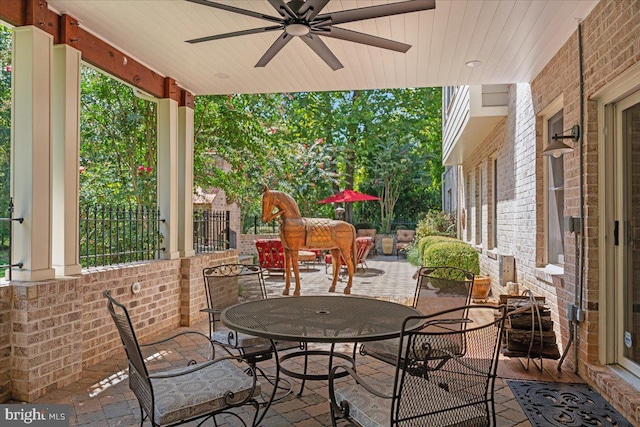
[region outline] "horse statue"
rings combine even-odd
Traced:
[[[289,295],[290,287],[290,272],[293,267],[296,284],[294,296],[300,296],[300,284],[298,258],[298,250],[307,248],[320,249],[330,249],[332,254],[333,280],[328,292],[334,292],[338,279],[340,267],[340,256],[344,258],[348,271],[348,283],[344,290],[344,294],[350,294],[355,269],[356,255],[356,232],[354,226],[344,221],[334,220],[323,218],[302,218],[297,204],[292,197],[279,191],[271,190],[265,184],[262,198],[262,221],[267,223],[279,217],[279,233],[285,253],[285,288],[282,295]]]

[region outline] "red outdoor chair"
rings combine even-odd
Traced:
[[[366,258],[369,252],[372,248],[374,244],[372,237],[356,237],[356,270],[359,264],[364,272],[367,267],[366,263]],[[325,257],[325,274],[328,270],[328,266],[332,265],[332,256],[328,253]],[[341,256],[341,267],[346,265],[345,261]]]
[[[256,248],[257,248],[259,264],[261,268],[270,272],[275,271],[284,272],[285,268],[285,260],[284,249],[280,240],[281,239],[260,239],[255,241]]]

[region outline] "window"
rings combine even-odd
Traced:
[[[475,187],[476,191],[475,198],[475,217],[476,221],[475,226],[475,244],[478,245],[482,244],[482,220],[483,222],[482,212],[483,208],[482,203],[483,186],[482,184],[483,180],[482,173],[482,168],[479,166],[476,173],[476,183]]]
[[[472,221],[472,211],[471,207],[472,201],[472,173],[467,174],[465,187],[466,191],[465,198],[466,217],[464,222],[466,229],[466,233],[465,240],[469,242],[471,241],[472,235],[471,227]]]
[[[564,168],[563,157],[556,158],[551,156],[547,156],[546,173],[546,244],[547,251],[546,255],[547,263],[562,266],[564,265],[564,246],[563,242],[564,236],[563,218],[564,212]],[[561,110],[548,119],[546,123],[547,127],[547,145],[553,142],[552,137],[555,134],[561,134],[563,130],[563,111]]]
[[[491,214],[490,235],[490,243],[494,249],[498,247],[497,207],[498,205],[498,160],[496,156],[489,162],[492,166],[491,183],[492,190],[491,195],[491,209],[490,216]]]

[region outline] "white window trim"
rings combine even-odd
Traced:
[[[491,186],[487,185],[487,190],[491,187],[491,196],[490,200],[491,204],[488,214],[491,220],[491,226],[488,232],[488,245],[493,251],[497,251],[498,247],[498,218],[497,207],[498,203],[497,186],[498,179],[497,172],[498,155],[495,151],[489,158],[489,165],[491,172]]]
[[[544,190],[543,203],[543,222],[544,226],[543,235],[543,257],[544,263],[543,268],[551,267],[555,272],[558,268],[564,270],[563,267],[553,264],[549,264],[548,259],[548,210],[549,206],[548,197],[548,178],[549,170],[548,161],[543,161],[543,186]],[[542,149],[546,148],[549,139],[548,120],[564,108],[563,95],[560,95],[539,113],[543,123],[543,140]],[[563,274],[558,272],[555,274]]]

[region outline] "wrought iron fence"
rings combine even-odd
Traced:
[[[162,246],[162,236],[159,229],[162,221],[158,208],[138,205],[86,205],[80,207],[80,262],[83,267],[105,266],[122,263],[155,259],[158,253],[164,250]]]
[[[278,224],[275,220],[267,224],[262,222],[259,216],[256,215],[252,216],[246,216],[244,220],[243,229],[245,234],[274,234],[278,233]]]
[[[12,267],[16,267],[23,268],[23,262],[15,263],[12,262],[12,232],[14,220],[22,224],[24,220],[22,217],[18,218],[13,218],[14,208],[13,200],[11,197],[8,208],[9,216],[4,218],[0,218],[0,269],[8,268],[8,279],[12,280]]]
[[[230,228],[230,211],[199,210],[195,210],[193,214],[193,233],[194,249],[196,253],[202,253],[218,251],[236,247],[235,234]]]

